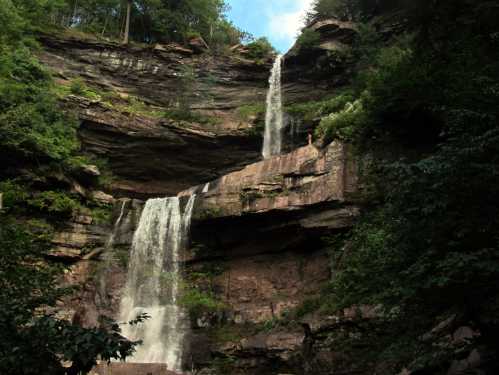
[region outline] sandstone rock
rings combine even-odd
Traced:
[[[338,88],[347,83],[353,75],[355,68],[355,63],[343,63],[337,64],[333,67],[329,64],[321,65],[320,61],[327,61],[331,51],[342,51],[350,49],[353,45],[358,33],[356,24],[351,22],[343,22],[333,18],[318,21],[307,27],[312,30],[320,34],[320,42],[318,47],[312,50],[304,50],[296,43],[285,56],[282,77],[283,97],[286,103],[306,102],[320,99],[335,92]],[[301,144],[306,143],[306,133],[299,132]]]
[[[101,105],[78,101],[74,104],[80,108],[80,117],[82,121],[79,134],[85,151],[98,155],[105,155],[115,176],[111,188],[114,194],[141,198],[174,195],[179,191],[203,181],[216,178],[221,174],[240,168],[248,162],[257,160],[260,156],[260,141],[254,138],[249,140],[245,132],[238,130],[222,130],[215,132],[195,125],[191,127],[179,126],[166,120],[153,119],[137,115],[129,117],[120,112],[111,110]]]
[[[329,19],[321,20],[316,22],[309,26],[309,29],[316,31],[320,33],[322,38],[329,38],[344,42],[344,43],[351,44],[357,35],[358,31],[357,25],[353,22],[345,21],[341,21],[337,19],[331,18]]]
[[[468,356],[468,357],[462,360],[454,360],[451,365],[446,375],[463,375],[471,373],[472,370],[478,368],[482,362],[481,356],[477,349],[473,349]],[[485,375],[485,373],[478,370],[478,372],[472,372],[481,375]]]
[[[99,169],[96,165],[92,165],[84,164],[86,165],[82,165],[82,172],[90,176],[95,177],[99,177],[101,174]]]
[[[102,204],[107,204],[111,205],[114,204],[115,200],[113,196],[109,194],[105,193],[101,191],[95,191],[93,192],[92,193],[92,198],[96,201]]]
[[[453,339],[454,344],[464,344],[469,342],[480,335],[480,333],[467,326],[460,326],[454,333],[452,337]]]
[[[73,222],[80,224],[88,225],[92,223],[93,219],[92,217],[93,216],[80,214],[74,217],[73,218]]]
[[[197,37],[191,38],[188,43],[191,48],[197,53],[201,53],[205,52],[210,49],[205,40],[200,36]]]
[[[167,45],[157,44],[154,45],[153,50],[159,52],[170,52],[177,53],[181,55],[191,56],[194,52],[190,49],[183,47],[180,45],[173,43],[171,43]]]
[[[339,143],[334,142],[322,152],[313,146],[302,147],[286,155],[278,156],[247,166],[241,170],[224,176],[220,179],[211,183],[209,192],[196,201],[194,216],[199,219],[209,216],[210,219],[231,216],[239,216],[250,213],[263,213],[277,210],[292,211],[303,209],[318,203],[336,202],[340,204],[347,204],[350,195],[355,192],[357,180],[354,162],[349,155],[348,147]],[[351,224],[351,220],[358,212],[354,207],[340,208],[333,213],[322,213],[313,217],[304,218],[301,222],[304,227],[318,226],[343,227]],[[181,192],[180,195],[189,195],[193,190]],[[201,192],[203,185],[195,190]]]
[[[195,54],[190,50],[177,45],[162,45],[128,48],[117,44],[100,41],[84,41],[70,38],[41,35],[40,40],[45,49],[38,54],[42,62],[65,77],[82,77],[89,86],[115,95],[108,105],[71,95],[67,97],[73,111],[77,111],[82,122],[79,132],[85,152],[99,156],[105,155],[116,178],[112,187],[112,193],[140,198],[170,195],[194,185],[211,180],[260,158],[261,138],[251,134],[252,120],[241,119],[237,108],[245,105],[265,102],[271,61],[261,64],[236,56],[214,56],[207,54]],[[157,113],[177,106],[182,89],[183,66],[192,67],[196,80],[188,99],[191,109],[210,117],[212,121],[206,124],[184,124],[177,126],[174,122],[117,110],[123,98],[136,97],[152,106]]]
[[[97,366],[92,370],[91,374],[98,375],[182,375],[177,373],[168,370],[166,364],[153,364],[131,363],[112,363],[108,364],[102,363]]]

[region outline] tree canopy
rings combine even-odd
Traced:
[[[383,306],[383,319],[387,324],[377,339],[385,344],[371,348],[380,360],[389,358],[396,363],[387,373],[397,373],[412,362],[411,370],[420,370],[424,373],[444,373],[456,349],[451,346],[439,348],[421,338],[446,317],[458,315],[460,320],[474,325],[481,333],[480,339],[468,343],[473,349],[485,343],[495,350],[499,349],[493,339],[498,334],[499,222],[496,215],[499,205],[496,192],[499,188],[498,170],[499,102],[499,62],[498,26],[490,20],[499,15],[498,4],[488,1],[448,1],[397,3],[406,26],[404,33],[386,38],[369,38],[370,48],[353,47],[370,53],[363,58],[369,63],[352,82],[349,93],[333,99],[341,105],[322,119],[316,134],[329,140],[340,139],[355,143],[361,155],[369,155],[363,178],[366,205],[361,219],[349,235],[345,245],[333,248],[334,277],[327,294],[332,310],[362,304]],[[315,3],[316,17],[332,15],[324,12],[320,6],[341,5],[339,1],[323,1]],[[359,11],[358,3],[348,2]]]

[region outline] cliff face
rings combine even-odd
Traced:
[[[228,365],[232,374],[274,373],[283,372],[304,373],[308,332],[300,324],[310,324],[302,320],[278,329],[274,325],[319,293],[331,277],[326,236],[348,230],[359,213],[356,198],[358,188],[356,163],[349,147],[340,143],[333,143],[321,149],[311,145],[293,149],[293,142],[286,140],[289,153],[260,161],[261,138],[253,136],[254,119],[241,119],[237,110],[246,104],[263,103],[270,64],[262,65],[236,57],[214,57],[171,46],[157,46],[153,48],[127,48],[107,43],[43,37],[43,61],[58,73],[61,83],[67,83],[74,77],[82,77],[90,85],[114,92],[121,98],[133,95],[147,103],[150,109],[163,110],[176,106],[186,66],[194,71],[197,83],[189,94],[190,106],[202,114],[217,117],[219,121],[207,124],[181,121],[128,112],[121,107],[72,95],[66,97],[65,106],[77,113],[81,122],[79,134],[85,152],[105,157],[115,177],[110,190],[118,199],[114,204],[113,223],[121,216],[120,224],[114,228],[98,225],[85,218],[70,223],[54,240],[59,252],[53,254],[75,263],[66,281],[83,285],[81,293],[65,303],[67,316],[89,326],[96,325],[100,314],[117,317],[121,291],[125,281],[128,255],[145,197],[197,194],[191,229],[191,244],[182,256],[186,282],[217,301],[217,309],[190,310],[192,331],[185,347],[185,367],[205,368],[217,374]],[[284,75],[284,97],[302,101],[307,90],[314,90],[318,81],[315,76],[299,75],[298,70],[306,70],[307,60],[300,52],[287,60]],[[321,92],[336,84],[336,79],[319,84]]]
[[[175,45],[133,46],[124,46],[110,42],[86,40],[70,37],[56,37],[44,35],[39,38],[44,48],[40,56],[43,61],[64,79],[76,76],[84,78],[88,82],[104,89],[114,90],[123,95],[135,95],[143,100],[162,107],[174,107],[178,102],[180,96],[188,95],[193,109],[214,110],[226,111],[242,105],[264,100],[271,61],[261,64],[236,56],[214,56],[207,53],[196,53],[192,50]],[[183,79],[189,74],[193,74],[197,80],[195,84],[186,94]]]
[[[356,64],[355,60],[350,57],[349,53],[358,36],[358,29],[355,23],[340,21],[336,19],[324,19],[311,24],[308,29],[317,33],[319,38],[318,44],[313,46],[302,46],[297,42],[285,56],[283,74],[283,95],[286,103],[297,103],[320,99],[332,94],[348,82],[355,70]]]
[[[302,370],[302,346],[305,335],[299,323],[275,331],[272,325],[318,293],[331,277],[325,235],[346,230],[351,226],[358,213],[355,198],[357,187],[357,169],[349,147],[335,142],[322,151],[310,146],[298,149],[291,153],[248,165],[243,169],[224,176],[208,185],[194,187],[180,194],[181,196],[193,193],[197,195],[191,227],[191,244],[182,256],[186,281],[200,290],[210,294],[222,307],[216,310],[191,311],[192,331],[186,343],[186,366],[211,367],[218,358],[234,358],[231,373],[249,374],[289,369]],[[91,259],[83,257],[69,277],[73,282],[86,280],[83,293],[68,304],[75,318],[88,325],[97,324],[99,314],[117,317],[121,290],[125,281],[127,256],[143,204],[142,201],[122,199],[115,206],[114,218],[121,216],[120,225],[113,231],[113,245]]]
[[[40,40],[44,48],[39,57],[57,76],[60,84],[68,85],[75,79],[81,79],[104,97],[112,96],[113,106],[99,99],[90,100],[79,97],[67,97],[67,104],[72,112],[76,112],[81,122],[79,133],[84,151],[107,159],[115,177],[111,189],[116,195],[143,197],[172,195],[185,188],[217,177],[258,159],[262,141],[253,117],[249,118],[240,115],[239,108],[249,105],[264,105],[270,62],[261,64],[235,56],[214,56],[207,53],[198,54],[191,50],[177,46],[126,47],[111,43],[63,37],[41,36]],[[207,121],[201,124],[198,120],[178,121],[166,116],[152,116],[147,113],[162,113],[179,107],[180,98],[196,113]],[[137,97],[147,108],[139,114],[121,103]]]

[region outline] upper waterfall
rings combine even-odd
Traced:
[[[262,153],[264,158],[266,159],[274,155],[279,155],[281,152],[283,120],[282,105],[281,82],[281,75],[282,55],[278,55],[274,63],[269,81],[269,88],[266,101],[266,113],[263,149]]]
[[[138,325],[124,325],[123,334],[130,339],[143,341],[129,362],[150,363],[166,363],[170,370],[181,371],[184,333],[189,328],[185,313],[178,303],[180,284],[180,268],[179,257],[182,247],[187,239],[195,197],[192,194],[182,216],[179,197],[147,200],[133,239],[132,248],[128,267],[127,280],[121,301],[120,312],[121,320],[126,322],[134,319],[140,314],[147,313],[151,318]]]

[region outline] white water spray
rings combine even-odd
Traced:
[[[262,155],[266,159],[274,155],[279,155],[281,152],[283,120],[282,105],[281,82],[281,73],[282,55],[278,55],[274,63],[269,81],[269,89],[267,94],[266,107],[266,114],[264,140]]]
[[[120,319],[126,322],[134,319],[140,314],[148,314],[151,318],[138,325],[124,325],[123,335],[130,339],[143,341],[129,362],[144,363],[166,363],[170,370],[180,371],[182,366],[183,339],[188,326],[186,314],[178,304],[180,277],[180,269],[179,254],[187,239],[195,196],[191,195],[182,216],[180,208],[180,201],[178,197],[148,200],[142,213],[139,224],[134,235],[128,269],[127,280],[120,305]]]

